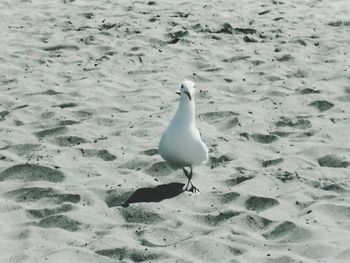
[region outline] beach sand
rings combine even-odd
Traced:
[[[0,262],[268,262],[283,263],[350,262],[350,56],[350,4],[349,0],[327,1],[178,1],[145,1],[3,0],[0,6]],[[210,162],[195,168],[193,182],[201,191],[195,195],[181,190],[186,179],[181,170],[172,171],[156,152],[160,138],[176,109],[179,97],[175,94],[181,81],[186,78],[196,82],[197,125],[210,151]]]

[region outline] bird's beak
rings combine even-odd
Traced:
[[[180,92],[176,92],[177,95],[181,96],[181,93]]]
[[[192,99],[190,93],[187,91],[185,91],[185,92],[189,98],[190,102]]]

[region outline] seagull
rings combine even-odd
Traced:
[[[208,160],[208,148],[202,140],[200,133],[196,126],[195,119],[195,102],[194,98],[195,88],[195,83],[189,80],[184,80],[179,87],[180,91],[175,93],[180,94],[180,99],[177,110],[171,122],[164,132],[161,138],[158,149],[160,156],[174,169],[183,169],[184,174],[188,179],[185,189],[186,190],[194,193],[200,190],[193,185],[191,181],[193,173],[193,168]],[[189,171],[185,169],[189,167]]]

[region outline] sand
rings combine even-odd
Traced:
[[[5,1],[0,4],[0,262],[322,262],[350,262],[350,76],[350,4],[349,0],[327,1],[180,1],[108,1],[41,0]],[[177,86],[185,77],[197,83],[196,103],[198,127],[210,151],[210,162],[195,168],[193,182],[202,192],[193,194],[180,190],[187,180],[181,171],[172,171],[157,153],[159,139],[175,111],[178,103]]]

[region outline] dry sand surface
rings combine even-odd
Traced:
[[[163,1],[1,0],[0,8],[0,262],[301,262],[350,262],[350,4],[350,0],[191,1]],[[172,171],[157,153],[159,139],[177,107],[178,97],[175,93],[184,77],[197,82],[196,104],[197,124],[210,151],[210,161],[196,168],[193,182],[202,192],[195,194],[181,191],[186,179],[181,170]]]

